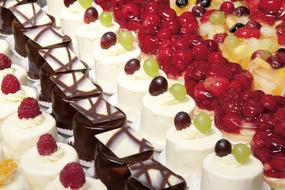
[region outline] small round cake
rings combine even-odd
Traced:
[[[0,39],[0,53],[2,53],[9,57],[9,55],[10,57],[12,53],[9,47],[9,45],[6,40]]]

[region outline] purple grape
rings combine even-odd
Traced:
[[[177,113],[174,119],[174,123],[177,130],[181,130],[186,128],[189,127],[190,127],[191,123],[191,118],[188,113],[184,112],[180,112],[178,113]]]
[[[168,87],[168,83],[165,77],[161,76],[156,76],[158,77],[153,78],[150,84],[149,89],[149,93],[153,96],[157,96],[167,91]]]
[[[218,141],[215,146],[215,152],[217,156],[223,157],[229,155],[227,154],[231,154],[232,150],[232,146],[230,142],[229,141],[225,139],[222,139]]]
[[[107,49],[116,44],[117,40],[117,37],[115,33],[111,32],[108,32],[104,34],[101,39],[101,48],[103,49]]]
[[[124,68],[125,73],[129,75],[131,75],[136,71],[140,69],[140,61],[137,59],[132,59],[130,60],[126,63],[126,64]]]

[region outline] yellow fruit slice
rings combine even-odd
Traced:
[[[15,175],[17,171],[18,167],[16,163],[12,160],[5,160],[1,162],[0,163],[0,186],[3,185],[4,185],[10,182]]]

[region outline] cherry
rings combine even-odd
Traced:
[[[131,75],[136,71],[140,69],[140,61],[137,59],[132,59],[130,60],[126,63],[126,64],[124,68],[125,73],[129,75]]]
[[[231,154],[232,150],[232,146],[230,142],[229,141],[225,139],[222,139],[218,141],[215,146],[215,152],[217,156],[221,157],[228,156],[226,155]]]
[[[284,66],[285,63],[282,62],[277,55],[274,55],[270,56],[267,60],[267,62],[273,67],[271,68],[278,69]]]
[[[225,1],[227,2],[222,3],[220,7],[220,10],[224,12],[226,14],[231,14],[234,10],[235,8],[233,3],[229,1]]]
[[[108,32],[104,34],[101,39],[101,48],[103,49],[107,49],[116,44],[117,40],[117,37],[115,33],[111,32]]]
[[[258,115],[263,112],[264,108],[259,102],[249,99],[245,101],[243,106],[242,111],[243,115],[247,118],[252,118]]]
[[[86,9],[84,16],[84,21],[87,25],[88,24],[92,22],[95,22],[98,18],[98,11],[93,7],[88,7],[90,8]]]
[[[260,100],[261,104],[265,107],[265,109],[269,111],[274,112],[276,111],[278,106],[276,101],[274,97],[275,96],[270,95],[267,95],[263,96]]]
[[[234,14],[239,17],[244,16],[248,16],[250,14],[250,10],[246,7],[244,6],[240,6],[236,8],[233,12],[233,14]]]
[[[242,110],[242,103],[240,99],[236,98],[228,98],[224,100],[223,105],[223,110],[227,113],[240,114]]]
[[[202,17],[203,15],[206,11],[203,7],[198,6],[194,6],[192,9],[192,13],[197,17]]]
[[[235,25],[231,27],[230,31],[231,33],[235,33],[237,30],[238,29],[244,27],[244,24],[240,23],[236,23]]]
[[[165,77],[161,76],[156,76],[158,77],[153,78],[150,84],[149,89],[149,93],[153,96],[157,96],[167,91],[168,87],[168,83]]]
[[[174,119],[174,123],[177,130],[181,130],[186,128],[189,127],[190,127],[191,123],[191,118],[188,113],[184,112],[180,112],[178,113],[177,113]]]
[[[205,87],[207,91],[208,91],[214,96],[218,96],[224,93],[228,88],[229,84],[229,80],[227,78],[223,77],[209,77],[205,79],[204,84]]]

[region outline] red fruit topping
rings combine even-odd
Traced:
[[[195,46],[192,51],[193,51],[193,53],[194,59],[199,61],[200,60],[206,60],[208,56],[209,52],[209,48],[206,45],[200,44],[196,46]]]
[[[86,9],[84,16],[84,21],[87,25],[88,24],[92,22],[95,22],[98,18],[98,11],[93,7],[89,7],[91,8]]]
[[[20,90],[21,86],[19,81],[18,80],[14,75],[10,74],[9,74],[5,76],[2,81],[1,88],[3,94],[9,94],[9,93],[13,94]]]
[[[23,118],[27,119],[34,118],[42,113],[40,110],[40,108],[38,102],[34,98],[28,97],[29,98],[24,98],[21,103],[19,107],[18,108],[18,115],[19,119],[23,119]]]
[[[143,36],[145,37],[141,39],[143,40],[140,40],[140,47],[144,53],[151,55],[155,55],[156,54],[159,47],[160,42],[159,41],[157,37],[156,36],[148,35],[147,36]]]
[[[111,32],[108,32],[104,34],[101,38],[100,44],[102,49],[107,49],[116,44],[117,40],[117,37],[115,33]]]
[[[52,154],[57,151],[58,147],[57,148],[57,144],[55,140],[51,134],[43,134],[45,135],[41,135],[37,143],[37,147],[38,153],[42,156],[48,156]]]
[[[259,7],[260,9],[265,11],[267,12],[278,11],[280,8],[282,4],[282,0],[260,0]]]
[[[131,75],[136,71],[140,69],[140,61],[137,59],[132,59],[130,60],[126,63],[126,64],[124,68],[125,73],[129,75]]]
[[[259,29],[251,28],[247,27],[243,27],[238,29],[237,30],[235,33],[236,36],[240,38],[244,38],[246,39],[251,38],[255,38],[259,39],[261,34]]]
[[[248,21],[246,25],[245,26],[249,28],[259,29],[263,26],[261,24],[255,21]]]
[[[273,132],[279,135],[284,138],[285,138],[285,122],[280,122],[282,123],[277,123],[277,124],[274,128]]]
[[[271,112],[275,112],[277,109],[278,105],[275,98],[273,97],[275,96],[270,95],[266,95],[262,97],[260,101],[261,103],[265,108],[267,110]]]
[[[208,21],[211,15],[215,10],[211,9],[212,10],[207,10],[205,14],[204,12],[204,14],[201,18],[200,21],[203,23],[209,22]]]
[[[223,110],[227,113],[236,114],[240,114],[242,110],[242,103],[240,99],[236,98],[228,98],[224,100],[223,105]]]
[[[222,130],[224,130],[226,132],[234,133],[239,131],[241,126],[242,120],[240,116],[236,114],[227,114],[223,117],[222,124],[223,122],[223,126]],[[221,125],[216,125],[219,126]]]
[[[207,91],[208,91],[214,96],[218,96],[222,94],[226,91],[227,91],[229,84],[229,80],[227,78],[223,77],[209,77],[204,81],[204,85]]]
[[[5,70],[3,69],[10,68],[12,63],[12,62],[9,57],[8,57],[4,54],[0,53],[0,70]]]
[[[65,188],[75,189],[79,189],[84,185],[86,181],[84,172],[82,167],[79,163],[73,162],[68,164],[61,170],[60,175],[60,181]]]
[[[77,0],[64,0],[64,4],[67,8],[68,7],[76,1]]]
[[[218,33],[214,35],[214,41],[217,43],[223,43],[228,34],[226,33]]]
[[[111,0],[95,0],[95,3],[99,5],[103,8],[104,11],[110,11],[112,7],[111,4]]]
[[[229,1],[222,3],[220,7],[220,10],[224,12],[226,14],[231,14],[234,10],[235,8],[233,3]]]
[[[242,112],[244,116],[248,118],[252,118],[258,115],[263,112],[264,108],[259,102],[252,100],[248,99],[250,100],[245,101],[245,102],[243,106]]]
[[[154,13],[150,13],[146,15],[143,20],[143,29],[145,33],[151,34],[155,34],[158,29],[160,28],[161,22],[160,17]]]
[[[198,30],[198,23],[194,15],[190,12],[185,12],[179,17],[179,21],[181,25],[180,33],[183,34],[190,34],[188,33],[196,34]]]
[[[284,23],[279,25],[275,28],[277,29],[278,43],[282,45],[285,45],[285,24]]]

